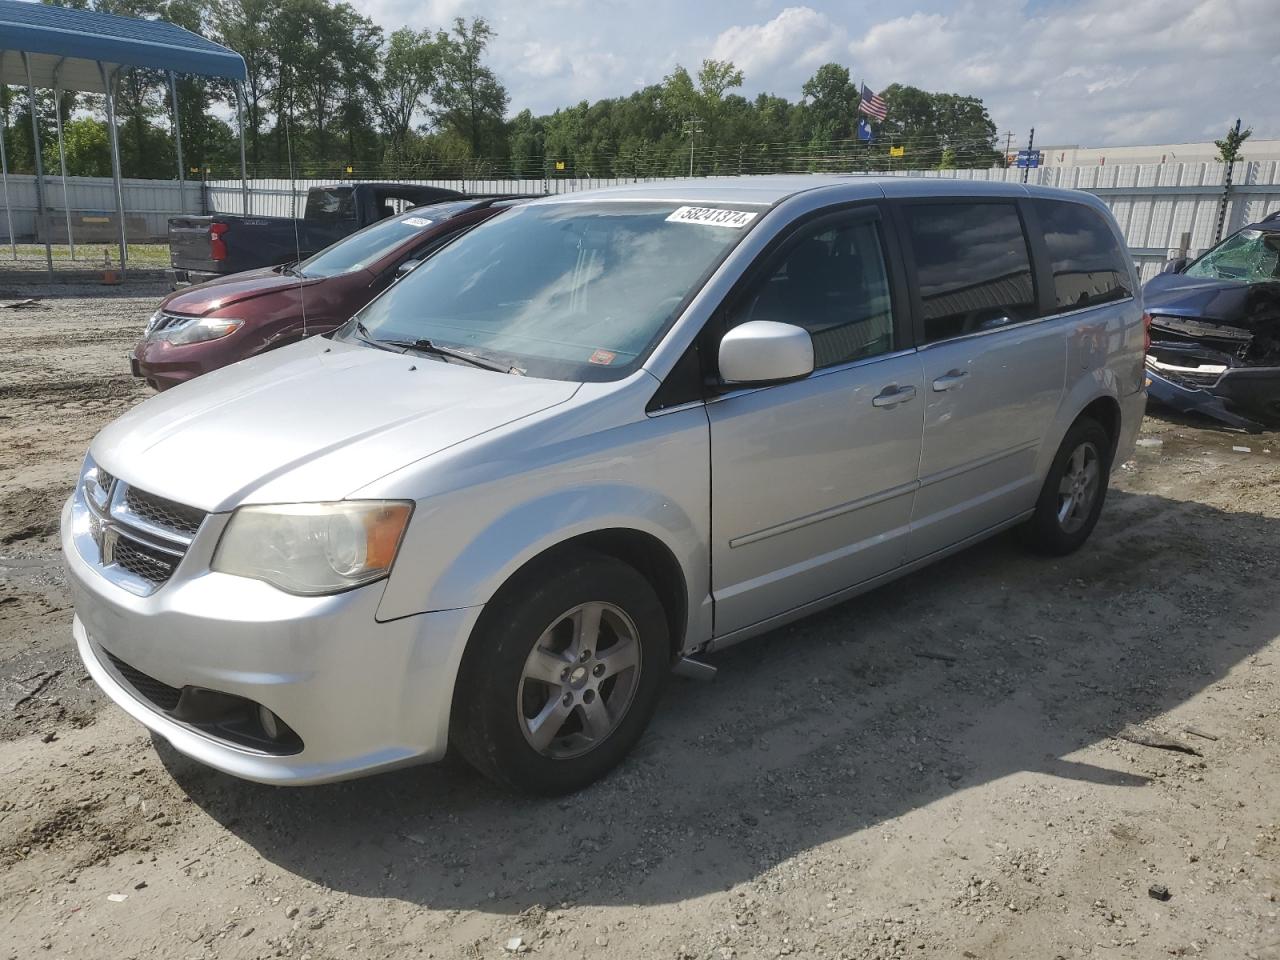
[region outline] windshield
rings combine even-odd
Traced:
[[[506,362],[533,376],[569,380],[614,380],[637,368],[665,331],[688,296],[694,293],[762,211],[683,206],[670,202],[600,202],[537,204],[515,208],[461,236],[367,306],[358,316],[373,339],[402,341],[427,340]]]
[[[409,211],[399,216],[380,220],[340,240],[299,264],[298,272],[306,278],[327,278],[366,268],[408,240],[420,234],[434,223],[453,215],[469,204],[447,204]]]
[[[1184,275],[1201,278],[1238,281],[1248,283],[1280,280],[1280,233],[1247,228],[1230,237],[1201,257],[1184,271]]]

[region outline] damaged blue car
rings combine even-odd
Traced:
[[[1176,410],[1205,414],[1231,426],[1253,432],[1280,425],[1280,214],[1279,210],[1231,235],[1193,261],[1183,258],[1172,260],[1144,286],[1144,301],[1149,317],[1151,343],[1147,358],[1150,398]]]

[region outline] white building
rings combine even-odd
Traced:
[[[1043,166],[1099,165],[1161,163],[1190,163],[1213,162],[1218,159],[1218,149],[1212,141],[1203,142],[1139,146],[1083,147],[1076,145],[1053,145],[1037,146],[1043,152]],[[1246,161],[1280,161],[1280,139],[1264,139],[1250,138],[1242,145],[1241,158]]]

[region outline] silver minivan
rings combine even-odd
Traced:
[[[642,734],[669,672],[712,672],[699,657],[850,597],[1013,526],[1037,551],[1063,555],[1083,544],[1100,516],[1112,464],[1128,456],[1144,411],[1145,328],[1132,265],[1106,206],[1084,193],[952,180],[800,176],[642,184],[535,200],[470,230],[417,267],[335,333],[247,360],[145,401],[96,436],[62,520],[63,549],[75,601],[74,637],[89,673],[115,702],[178,750],[227,773],[272,784],[313,784],[441,758],[450,746],[485,774],[519,790],[554,793],[581,787],[617,764]]]

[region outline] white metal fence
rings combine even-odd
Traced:
[[[1113,210],[1144,279],[1156,273],[1161,263],[1179,248],[1183,234],[1189,234],[1189,251],[1196,254],[1212,244],[1217,230],[1226,167],[1218,163],[1171,163],[1047,167],[1029,172],[1029,183],[1084,190],[1100,196]],[[307,188],[334,181],[275,179],[249,180],[249,211],[243,209],[241,181],[188,182],[182,196],[175,181],[130,180],[124,180],[124,201],[128,222],[151,238],[164,239],[168,217],[180,213],[220,212],[275,216],[301,215]],[[1223,234],[1280,209],[1280,162],[1237,162],[1223,230]],[[470,193],[564,193],[659,178],[490,179],[417,179],[398,181],[451,188]],[[110,178],[69,178],[65,197],[60,177],[45,177],[46,219],[59,219],[68,205],[75,214],[108,215],[116,208]],[[10,175],[8,187],[14,234],[20,239],[33,239],[36,208],[34,177]],[[1015,168],[941,171],[899,171],[889,175],[1018,182],[1024,172]],[[8,239],[7,223],[0,219],[0,233]]]
[[[127,221],[133,219],[137,229],[131,229],[130,240],[165,240],[168,218],[181,213],[196,214],[202,212],[201,183],[188,180],[182,193],[177,181],[137,179],[124,179],[122,183],[123,203]],[[62,224],[60,236],[65,233],[65,213],[69,208],[73,216],[73,234],[79,243],[78,226],[80,218],[115,217],[116,203],[112,178],[68,177],[65,193],[61,177],[46,175],[44,179],[44,200],[46,220]],[[37,198],[34,175],[9,174],[6,183],[13,236],[20,242],[36,240],[36,226]],[[9,227],[4,208],[0,204],[0,234],[7,245],[10,238]],[[107,242],[114,242],[113,233]]]
[[[1189,235],[1188,249],[1193,255],[1213,245],[1220,213],[1226,166],[1220,163],[1165,163],[1047,167],[1029,171],[1028,183],[1086,191],[1102,197],[1114,213],[1144,280],[1157,273],[1162,263],[1179,250],[1184,233]],[[1222,235],[1280,209],[1280,162],[1269,161],[1236,163]],[[635,182],[646,182],[660,178],[440,179],[398,181],[456,189],[467,192],[562,193]],[[249,182],[250,213],[267,216],[287,216],[300,214],[308,187],[334,182],[314,180],[254,180]],[[939,171],[898,171],[888,175],[1020,183],[1024,171],[1012,168]],[[210,182],[207,197],[211,209],[229,213],[243,212],[241,185],[239,181]]]

